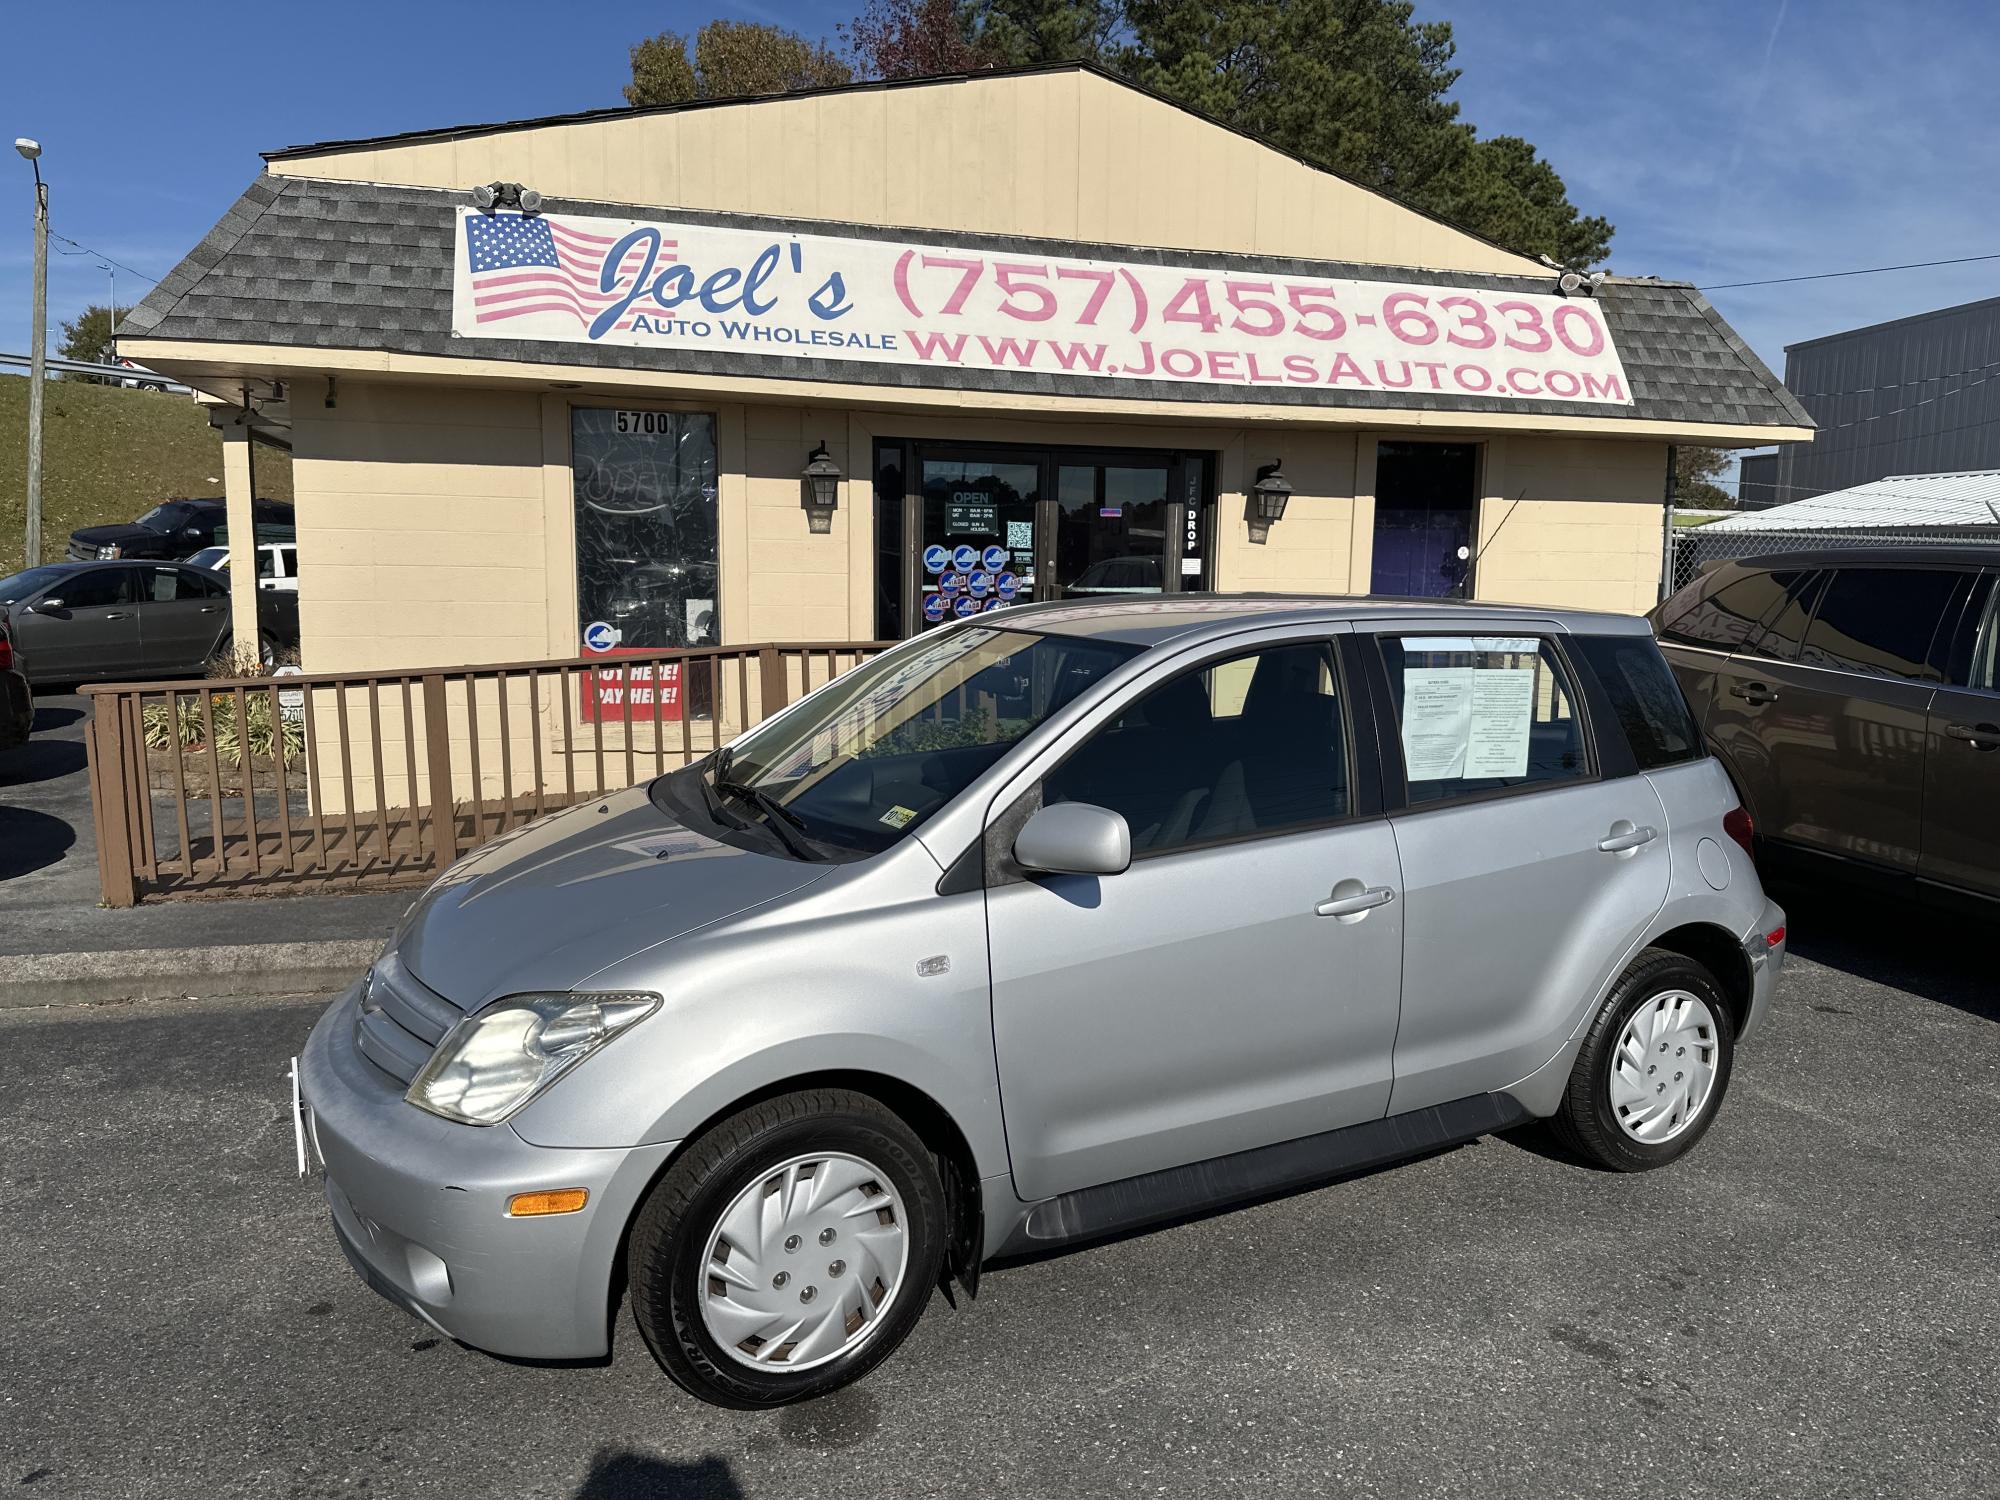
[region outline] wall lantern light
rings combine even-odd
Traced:
[[[1249,540],[1257,545],[1267,542],[1270,527],[1283,517],[1294,487],[1282,476],[1279,460],[1260,467],[1246,502],[1246,518],[1249,529]]]
[[[808,514],[812,533],[830,532],[832,514],[839,504],[839,487],[843,472],[832,459],[823,439],[809,455],[809,461],[802,473],[802,505]]]
[[[1267,526],[1283,519],[1293,487],[1282,475],[1279,462],[1275,461],[1260,468],[1252,491],[1253,519]]]

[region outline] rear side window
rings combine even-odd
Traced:
[[[1637,767],[1643,771],[1700,758],[1703,753],[1697,727],[1678,684],[1654,643],[1645,637],[1573,636],[1570,647],[1597,677],[1628,741]]]
[[[1763,623],[1778,611],[1800,576],[1797,571],[1752,573],[1727,584],[1664,618],[1660,633],[1662,640],[1726,651],[1749,645]]]
[[[1408,803],[1413,808],[1461,797],[1587,778],[1591,773],[1577,696],[1567,672],[1548,641],[1540,637],[1403,635],[1378,638],[1399,721]]]
[[[1842,568],[1833,573],[1798,656],[1799,663],[1893,678],[1934,681],[1942,676],[1931,660],[1932,645],[1947,604],[1960,578],[1951,570],[1912,568]]]

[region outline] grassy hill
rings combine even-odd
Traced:
[[[186,395],[149,392],[69,381],[51,381],[44,399],[42,561],[60,558],[74,527],[129,521],[165,498],[222,495],[222,438],[209,427],[204,410]],[[28,378],[0,375],[0,577],[21,567],[24,537]],[[261,444],[255,449],[259,495],[288,501],[293,495],[290,455]]]

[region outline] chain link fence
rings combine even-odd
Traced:
[[[1716,564],[1737,558],[1850,548],[1891,546],[1913,550],[1979,544],[2000,545],[2000,523],[1990,527],[1880,526],[1852,526],[1813,528],[1783,527],[1758,528],[1756,512],[1727,514],[1727,523],[1678,524],[1671,514],[1662,597],[1682,587]]]

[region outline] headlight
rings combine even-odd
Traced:
[[[96,554],[99,560],[113,560],[119,558],[122,550],[119,545],[112,544],[98,546]]]
[[[461,1123],[489,1125],[501,1122],[607,1042],[658,1008],[661,997],[648,993],[626,992],[601,994],[560,993],[519,995],[502,999],[454,1024],[412,1083],[405,1099],[430,1112]]]

